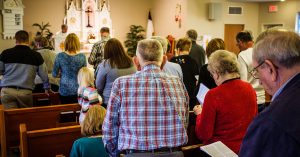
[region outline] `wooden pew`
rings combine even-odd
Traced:
[[[15,109],[4,110],[1,104],[0,109],[1,143],[1,151],[2,157],[6,157],[7,152],[8,148],[18,147],[20,138],[19,137],[19,125],[22,123],[26,124],[28,130],[37,130],[41,129],[54,128],[60,126],[60,116],[62,112],[66,112],[71,111],[73,112],[80,111],[80,105],[76,104],[67,104],[63,105],[59,105],[38,107]],[[78,120],[77,123],[75,121],[74,123],[78,124]]]
[[[27,131],[26,126],[25,124],[21,124],[20,127],[20,156],[23,157],[54,157],[58,155],[69,156],[70,151],[72,147],[73,142],[77,139],[81,137],[81,130],[80,125],[63,127],[47,129],[37,130],[31,131]]]
[[[49,93],[49,95],[48,95],[45,93],[32,93],[33,101],[33,106],[43,106],[52,105],[56,105],[60,104],[60,100],[59,93],[57,92],[53,92],[55,93]]]

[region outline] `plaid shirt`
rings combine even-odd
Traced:
[[[124,76],[119,78],[114,82],[108,104],[106,116],[102,127],[103,131],[103,140],[107,150],[112,156],[117,156],[119,150],[133,149],[138,150],[151,150],[164,147],[174,147],[181,146],[187,143],[188,139],[186,131],[186,128],[188,124],[188,105],[189,99],[188,94],[181,79],[175,76],[171,76],[162,72],[158,66],[152,65],[147,65],[140,71],[132,75]]]
[[[101,63],[104,57],[104,49],[105,45],[109,38],[104,38],[103,40],[99,41],[93,45],[90,56],[89,55],[88,62],[90,64],[94,66],[92,67],[96,70],[99,63]]]

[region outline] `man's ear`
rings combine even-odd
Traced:
[[[278,78],[278,69],[277,71],[278,68],[273,64],[274,63],[269,60],[265,60],[265,64],[267,65],[268,71],[267,71],[271,77],[270,76],[271,81],[276,82]]]
[[[163,58],[162,63],[160,69],[162,70],[167,61],[167,56],[165,55],[163,55]]]
[[[137,56],[134,56],[133,58],[133,62],[139,72],[141,69],[141,67],[139,62]]]

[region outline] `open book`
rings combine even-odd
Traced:
[[[198,92],[197,96],[196,96],[200,104],[203,105],[205,96],[209,90],[209,88],[207,88],[204,84],[200,83],[199,91]]]
[[[208,154],[212,157],[238,157],[238,155],[236,154],[224,144],[220,141],[216,142],[215,142],[211,144],[200,147],[200,149]]]

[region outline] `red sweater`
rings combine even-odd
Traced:
[[[205,97],[203,106],[202,113],[197,116],[196,125],[196,133],[199,139],[201,139],[205,144],[209,144],[217,141],[221,141],[233,151],[238,154],[242,140],[244,136],[249,125],[256,115],[257,111],[256,95],[255,91],[250,84],[245,82],[238,79],[234,79],[226,82],[217,87],[210,90]]]

